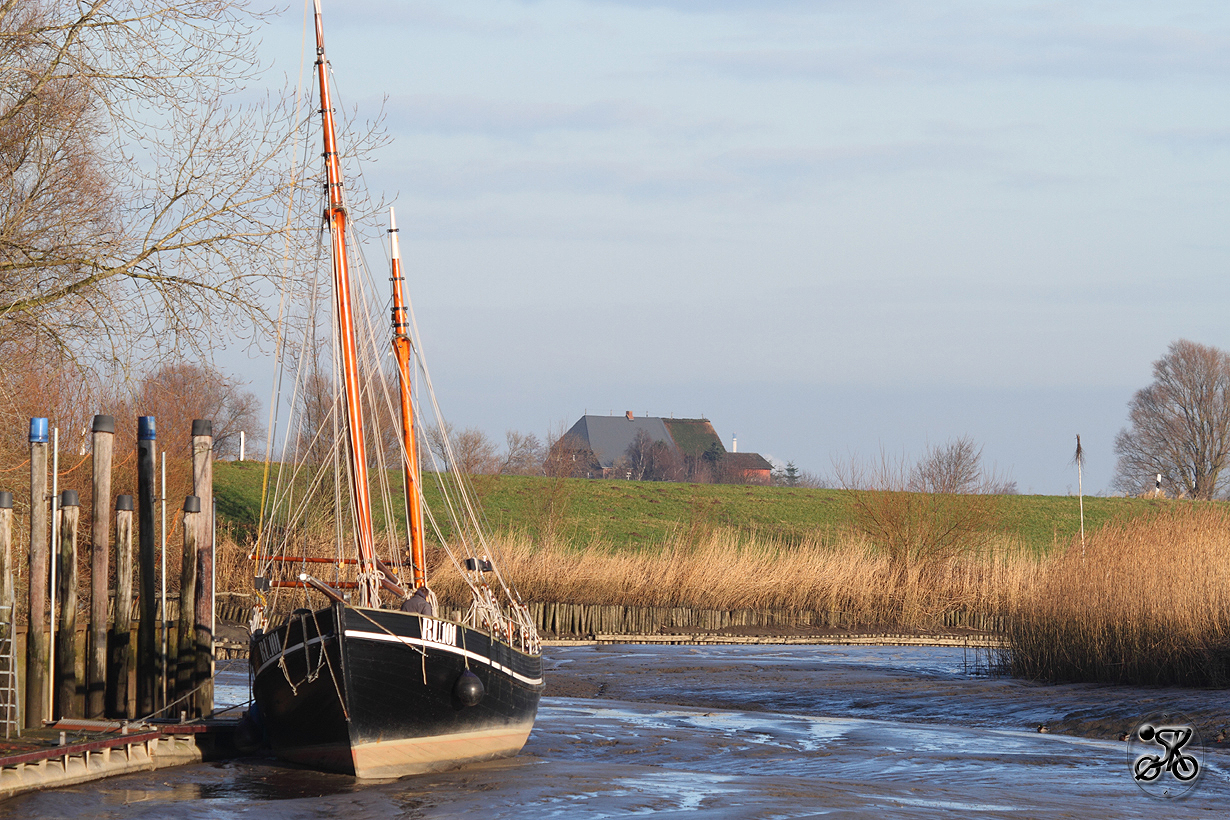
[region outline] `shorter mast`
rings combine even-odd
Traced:
[[[426,585],[426,575],[423,524],[419,487],[420,480],[411,396],[411,359],[412,345],[409,335],[408,312],[405,305],[398,239],[394,211],[390,208],[391,277],[393,296],[392,315],[393,349],[398,368],[400,389],[402,433],[404,448],[405,498],[409,519],[409,536],[414,588]]]

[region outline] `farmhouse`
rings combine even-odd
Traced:
[[[650,480],[704,481],[708,482],[770,484],[772,465],[759,454],[728,452],[708,419],[679,419],[647,416],[639,418],[629,411],[622,416],[583,415],[555,445],[551,454],[557,459],[568,459],[573,466],[571,475],[592,478],[634,478]]]

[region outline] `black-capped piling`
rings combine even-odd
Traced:
[[[92,497],[90,634],[88,643],[86,717],[95,719],[104,717],[105,709],[109,559],[110,537],[111,479],[115,424],[114,417],[107,415],[96,415],[93,420],[92,433],[93,466]]]
[[[155,490],[155,459],[156,437],[155,418],[149,415],[138,418],[138,511],[139,615],[137,649],[137,716],[149,715],[155,710],[155,697],[159,676],[156,648],[156,610],[155,570],[156,548],[154,514]]]
[[[49,559],[47,473],[49,426],[47,418],[32,418],[30,422],[29,440],[30,448],[30,534],[28,604],[29,622],[26,657],[25,721],[26,728],[41,728],[45,719],[49,718],[49,670],[50,652],[47,615],[47,597],[49,582]]]
[[[77,532],[79,521],[80,505],[78,493],[72,489],[61,492],[59,514],[58,584],[59,616],[56,640],[56,697],[54,718],[79,718],[83,716],[78,697],[76,628],[78,595]]]

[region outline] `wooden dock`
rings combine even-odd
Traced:
[[[0,799],[34,791],[82,783],[113,776],[199,762],[210,757],[219,746],[229,745],[229,735],[237,721],[211,721],[192,723],[136,723],[81,720],[63,720],[42,729],[25,730],[20,738],[0,739]]]

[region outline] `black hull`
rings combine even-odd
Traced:
[[[311,613],[299,612],[286,624],[254,639],[251,650],[255,701],[269,741],[277,756],[315,768],[363,777],[395,777],[447,768],[467,762],[517,754],[529,735],[544,686],[541,657],[524,653],[484,633],[450,622],[397,611],[354,608],[339,604]],[[483,683],[484,695],[476,705],[466,707],[456,695],[456,682],[468,667]]]

